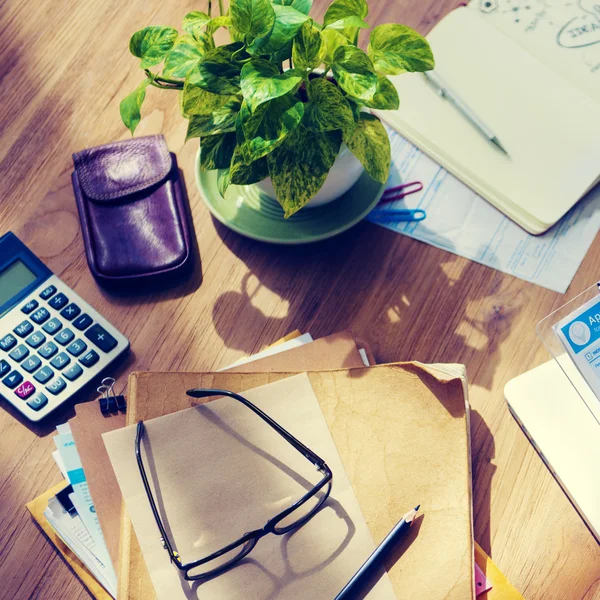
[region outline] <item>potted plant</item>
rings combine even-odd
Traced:
[[[360,30],[370,26],[365,22],[369,8],[365,0],[333,0],[321,24],[308,17],[313,0],[231,0],[227,13],[219,0],[219,15],[213,17],[211,0],[207,12],[193,11],[184,17],[181,34],[172,27],[151,26],[134,33],[128,46],[146,75],[136,90],[121,101],[120,110],[124,124],[133,132],[140,120],[140,111],[148,86],[178,91],[182,115],[188,120],[187,139],[200,138],[200,168],[218,171],[218,188],[222,195],[230,184],[243,185],[270,181],[287,218],[295,213],[319,193],[339,156],[343,166],[334,168],[329,179],[351,179],[342,160],[348,149],[360,162],[354,181],[364,168],[371,177],[385,184],[391,161],[389,140],[383,124],[368,109],[399,109],[398,93],[387,76],[433,69],[434,59],[428,42],[412,28],[397,24],[383,24],[372,29],[367,53],[356,46]],[[214,37],[220,27],[229,30],[230,43],[218,46]]]

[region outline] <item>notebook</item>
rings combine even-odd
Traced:
[[[321,371],[307,374],[374,540],[379,543],[411,504],[421,501],[424,515],[408,551],[388,572],[397,597],[426,597],[462,600],[475,597],[469,420],[464,367],[452,365],[426,366],[414,362],[378,367]],[[129,379],[128,425],[195,406],[198,401],[185,396],[185,390],[194,387],[209,387],[243,391],[296,375],[292,373],[183,373],[133,373]],[[151,600],[156,597],[129,519],[124,515],[120,549],[119,598]]]
[[[473,0],[469,6],[456,9],[441,21],[428,36],[436,61],[436,72],[496,134],[510,155],[505,155],[496,148],[448,101],[419,73],[406,73],[392,78],[402,100],[399,111],[381,113],[381,117],[440,164],[530,233],[539,234],[547,230],[600,181],[600,59],[589,59],[590,49],[565,47],[556,40],[561,22],[551,16],[560,4],[572,20],[585,13],[577,3],[531,1],[529,11],[519,2]],[[520,24],[529,14],[530,31],[524,31]],[[600,10],[597,27],[600,32]]]

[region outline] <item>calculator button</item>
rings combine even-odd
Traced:
[[[21,383],[23,379],[22,375],[17,371],[13,371],[2,380],[2,381],[7,388],[13,389]]]
[[[21,308],[21,311],[25,314],[29,314],[39,306],[39,303],[35,300],[31,300]]]
[[[33,326],[29,321],[25,320],[19,325],[14,329],[14,331],[19,337],[23,338],[33,331]]]
[[[81,340],[74,340],[67,348],[67,350],[71,355],[76,357],[83,353],[87,349],[87,345]]]
[[[57,289],[54,285],[51,285],[46,288],[40,293],[40,297],[44,300],[46,300],[56,293]]]
[[[59,354],[50,361],[50,364],[54,367],[60,370],[67,365],[68,365],[71,359],[65,352],[62,352]]]
[[[82,357],[80,359],[81,364],[87,367],[90,367],[97,363],[99,359],[99,355],[93,350],[91,350]]]
[[[50,341],[45,344],[38,351],[43,358],[48,359],[54,355],[58,351],[58,347],[54,343]]]
[[[2,376],[6,374],[6,373],[10,371],[10,364],[5,360],[0,360],[0,376]]]
[[[32,398],[27,401],[27,405],[34,410],[40,410],[48,402],[47,398],[44,394],[40,392]]]
[[[17,344],[17,340],[16,339],[12,334],[7,334],[4,338],[0,339],[0,348],[1,348],[6,351],[10,350],[13,347]]]
[[[96,324],[86,331],[84,335],[104,352],[110,352],[117,344],[117,340],[112,336],[103,328],[100,325]]]
[[[35,355],[32,355],[24,360],[21,366],[23,369],[29,373],[32,373],[38,369],[41,365],[41,361],[39,357]]]
[[[45,322],[51,316],[47,309],[42,307],[38,309],[33,313],[32,312],[31,318],[36,324],[40,324]]]
[[[24,345],[22,344],[9,353],[10,357],[17,362],[19,362],[28,356],[30,350]]]
[[[57,310],[61,309],[68,304],[69,300],[68,300],[67,296],[62,293],[59,293],[51,299],[48,303],[51,307]]]
[[[84,330],[92,324],[93,320],[88,314],[83,314],[73,321],[73,325],[78,329],[82,331]]]
[[[34,379],[43,384],[50,380],[53,377],[54,373],[48,366],[44,366],[34,375]]]
[[[45,324],[42,329],[48,333],[53,334],[57,332],[62,328],[62,324],[60,320],[56,318],[53,318]]]
[[[26,399],[30,396],[35,392],[35,387],[29,381],[25,381],[15,389],[15,393],[18,397],[22,399]]]
[[[63,373],[64,377],[71,381],[73,381],[79,377],[83,373],[83,369],[77,364],[73,364],[72,366],[66,369]]]
[[[70,321],[72,320],[80,314],[81,310],[75,303],[71,303],[60,312],[61,316]]]
[[[35,348],[39,347],[47,338],[40,332],[38,331],[31,334],[25,341],[30,347]]]
[[[54,395],[58,394],[65,389],[66,385],[65,381],[61,377],[57,377],[46,386],[47,390]]]
[[[71,330],[67,328],[58,333],[54,338],[57,342],[63,346],[65,346],[71,342],[74,338],[74,334]]]

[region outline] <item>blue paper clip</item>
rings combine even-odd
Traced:
[[[416,222],[424,220],[426,217],[426,211],[422,209],[382,209],[376,208],[370,215],[376,218],[381,217],[391,218],[390,219],[398,221]]]

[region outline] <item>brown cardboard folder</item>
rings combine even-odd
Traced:
[[[421,502],[423,514],[411,536],[410,545],[388,572],[398,598],[462,600],[474,598],[472,509],[469,419],[464,368],[454,365],[425,366],[415,362],[374,367],[312,372],[308,375],[375,542],[381,541],[405,511]],[[186,397],[185,390],[196,387],[218,388],[241,392],[297,373],[222,373],[133,373],[129,379],[128,425],[195,406],[202,401]],[[156,597],[129,519],[123,514],[119,563],[119,598],[151,599]]]

